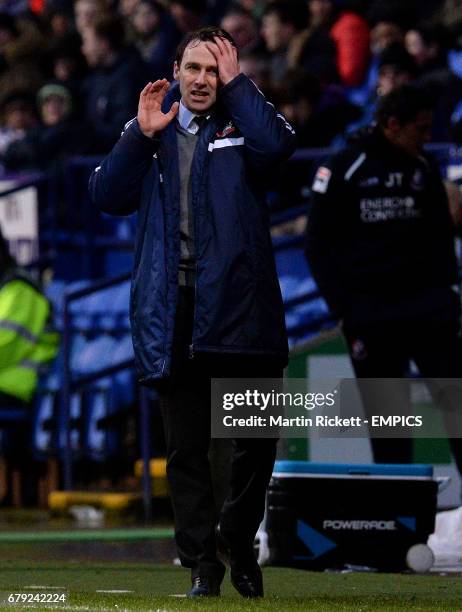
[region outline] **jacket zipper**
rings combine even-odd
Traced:
[[[194,359],[195,349],[193,341],[195,323],[196,319],[197,297],[197,278],[198,274],[197,255],[197,248],[196,250],[196,262],[195,266],[194,289],[194,298],[193,321],[193,328],[192,332],[191,343],[189,346],[189,359]],[[197,229],[199,224],[197,212],[194,208],[194,204],[193,202],[194,226],[194,241],[196,246],[198,243],[198,233]],[[196,148],[199,144],[199,142],[196,142]],[[195,208],[198,209],[198,203]]]
[[[194,287],[194,299],[193,318],[192,335],[191,339],[191,343],[189,346],[189,359],[194,359],[194,347],[193,340],[194,330],[196,315],[196,307],[197,299],[196,301],[197,293],[197,259],[195,266]],[[197,231],[194,240],[197,245]]]

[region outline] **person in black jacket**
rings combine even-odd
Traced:
[[[177,84],[170,87],[166,79],[148,83],[141,93],[137,117],[128,123],[119,141],[89,179],[93,200],[103,210],[114,215],[138,211],[138,225],[131,297],[131,318],[135,355],[140,382],[158,388],[166,432],[168,476],[172,494],[177,547],[182,565],[191,569],[192,580],[191,597],[219,595],[225,568],[217,556],[216,525],[216,504],[209,459],[211,408],[211,378],[280,378],[289,357],[282,299],[272,250],[265,196],[272,171],[296,148],[294,130],[240,70],[236,46],[228,33],[212,26],[188,34],[178,48],[173,71]],[[229,494],[220,513],[220,533],[229,546],[232,583],[241,595],[249,597],[263,596],[262,576],[253,551],[253,540],[264,513],[266,491],[276,455],[276,439],[234,439]]]
[[[84,119],[93,138],[91,153],[107,153],[116,142],[125,124],[136,111],[139,92],[148,77],[148,68],[141,58],[137,50],[125,45],[125,28],[123,23],[117,16],[101,16],[90,26],[83,31],[83,39],[82,52],[90,68],[90,72],[82,84],[81,97],[85,100]]]
[[[308,223],[306,253],[314,277],[333,314],[341,321],[355,372],[358,378],[401,378],[405,376],[412,358],[424,378],[462,378],[462,341],[459,336],[460,300],[457,290],[458,270],[454,247],[454,235],[445,188],[435,163],[423,150],[423,145],[431,139],[432,101],[421,88],[407,85],[381,98],[376,113],[377,125],[318,169],[313,185],[313,205]],[[412,447],[409,438],[391,440],[375,439],[371,441],[375,462],[412,462]],[[462,453],[459,439],[450,439],[458,469],[462,473]],[[371,413],[374,407],[363,394],[366,412]]]

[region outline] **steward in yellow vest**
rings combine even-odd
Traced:
[[[0,394],[14,398],[22,402],[29,403],[32,399],[37,387],[39,374],[46,370],[47,366],[56,356],[59,348],[59,335],[51,329],[51,305],[37,284],[29,277],[25,271],[17,267],[9,254],[5,240],[0,236]]]

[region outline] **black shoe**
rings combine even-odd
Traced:
[[[264,597],[263,586],[263,582],[261,569],[256,562],[254,566],[250,568],[240,568],[231,566],[231,581],[234,588],[244,597],[249,598]]]
[[[229,560],[230,566],[231,581],[235,589],[244,597],[249,598],[264,597],[262,573],[255,556],[255,552],[252,544],[246,545],[238,541],[229,534],[227,535],[219,523],[216,530],[217,547],[221,553],[225,555]]]
[[[208,576],[196,576],[192,582],[192,586],[188,593],[187,592],[187,597],[213,597],[220,596],[220,581],[215,578]]]

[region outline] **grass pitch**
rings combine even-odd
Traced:
[[[13,606],[5,601],[8,593],[36,593],[53,592],[51,588],[64,587],[67,597],[66,603],[54,607],[37,604],[31,607],[41,610],[52,609],[103,611],[141,611],[166,612],[201,611],[234,612],[240,611],[291,612],[305,611],[328,612],[345,611],[365,612],[390,611],[397,612],[420,611],[445,612],[462,610],[462,583],[459,577],[433,575],[355,574],[316,573],[280,568],[264,568],[266,598],[260,601],[245,601],[234,591],[226,574],[222,590],[222,597],[192,601],[182,597],[190,585],[187,570],[170,566],[130,563],[47,562],[8,560],[8,547],[2,546],[0,550],[0,588],[2,601],[0,607],[24,610],[26,606]]]

